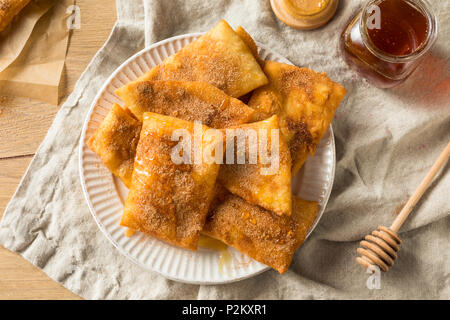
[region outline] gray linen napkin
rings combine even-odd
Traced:
[[[450,208],[449,195],[450,185],[449,164],[444,168],[401,231],[404,243],[395,267],[380,278],[380,289],[368,289],[367,283],[369,276],[354,261],[358,240],[381,224],[385,225],[393,221],[399,205],[407,199],[450,139],[450,3],[446,1],[432,1],[440,20],[440,36],[433,53],[406,83],[389,90],[375,89],[347,68],[338,50],[339,34],[362,1],[342,1],[336,17],[326,27],[313,31],[297,31],[282,24],[273,14],[268,0],[181,1],[117,0],[118,20],[108,41],[94,58],[78,82],[73,93],[62,107],[8,207],[0,224],[0,244],[20,254],[55,280],[82,297],[93,299],[149,298],[154,299],[254,299],[326,299],[361,298],[365,299],[450,298]],[[324,72],[347,88],[348,95],[339,108],[333,123],[336,138],[337,166],[334,189],[325,213],[319,225],[296,255],[290,270],[284,275],[269,271],[250,279],[232,284],[213,286],[188,285],[174,282],[140,268],[119,254],[98,229],[84,200],[79,181],[77,147],[83,121],[94,96],[110,73],[144,44],[148,45],[174,35],[209,30],[223,17],[234,27],[241,25],[249,31],[255,39],[282,54],[296,64]]]

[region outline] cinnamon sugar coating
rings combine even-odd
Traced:
[[[232,127],[236,132],[241,134],[246,140],[246,160],[245,164],[239,164],[235,158],[234,164],[223,164],[220,170],[218,179],[222,185],[226,187],[229,191],[243,198],[249,202],[258,205],[274,212],[280,215],[291,215],[291,159],[288,147],[279,131],[278,117],[276,115],[263,121]],[[261,155],[265,152],[270,153],[272,149],[272,131],[278,131],[278,158],[272,158],[273,161],[278,161],[278,168],[269,174],[263,174],[262,169],[270,167],[270,164],[264,164],[264,160]],[[257,151],[257,161],[253,165],[250,161],[249,150],[252,144],[256,144],[253,149],[253,152]],[[264,132],[267,138],[266,143],[261,146],[258,145],[261,140]],[[247,134],[255,133],[258,139],[250,139]],[[227,150],[231,147],[227,145]]]
[[[130,187],[133,168],[134,159],[141,129],[141,123],[135,119],[129,110],[121,108],[118,104],[114,104],[113,106],[94,134],[87,143],[91,150],[97,154],[108,169],[115,175],[120,178],[127,187]]]
[[[206,82],[218,88],[233,97],[239,97],[263,85],[267,84],[267,79],[260,66],[247,46],[226,21],[222,20],[215,27],[199,38],[187,45],[177,53],[164,60],[162,63],[152,69],[137,80],[166,80],[189,81],[197,81]]]
[[[192,134],[194,130],[194,123],[153,113],[145,113],[139,143],[137,149],[131,186],[125,203],[123,215],[120,224],[131,229],[140,231],[167,242],[187,249],[196,250],[199,236],[204,224],[212,197],[215,183],[220,165],[213,163],[192,164],[186,163],[176,164],[171,157],[172,148],[179,142],[172,140],[172,133],[178,129],[184,129]],[[209,143],[215,143],[211,140],[202,141],[202,149],[207,148]],[[207,131],[208,127],[202,125],[202,132]]]
[[[223,128],[248,122],[254,111],[238,99],[230,97],[222,91],[207,83],[201,82],[167,81],[140,81],[133,82],[117,90],[117,93],[138,119],[142,119],[144,112],[152,112],[171,116],[190,121],[200,121],[205,125],[214,128]]]
[[[212,209],[208,216],[203,233],[239,250],[254,259],[271,267],[281,273],[287,272],[295,252],[305,239],[306,235],[313,223],[318,211],[318,206],[317,202],[303,200],[297,197],[293,197],[293,210],[291,216],[279,216],[258,206],[249,203],[237,196],[222,191],[220,195],[221,199],[217,201],[218,205]]]
[[[340,103],[346,93],[345,87],[329,79],[325,73],[318,73],[308,69],[272,61],[266,61],[264,71],[269,79],[269,84],[255,90],[248,104],[257,111],[253,117],[254,121],[265,119],[275,114],[279,116],[281,131],[290,148],[293,165],[293,175],[299,170],[306,160],[309,153],[313,153],[329,126]]]

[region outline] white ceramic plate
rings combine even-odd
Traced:
[[[159,42],[137,53],[122,64],[108,79],[96,97],[87,115],[81,136],[79,154],[79,164],[82,188],[91,212],[100,229],[121,253],[145,269],[157,272],[170,279],[187,283],[202,284],[214,284],[234,282],[256,275],[270,268],[256,261],[231,248],[227,248],[232,257],[231,262],[219,267],[219,252],[202,248],[195,252],[179,248],[165,243],[139,232],[130,237],[125,237],[125,229],[119,223],[123,208],[123,203],[128,191],[119,179],[113,177],[96,155],[87,147],[86,143],[114,103],[124,104],[114,93],[116,89],[142,75],[148,70],[179,50],[202,34],[197,33],[178,36]],[[315,156],[308,159],[304,167],[293,180],[293,193],[305,199],[318,201],[320,205],[319,213],[308,235],[314,229],[323,213],[332,188],[335,166],[335,155],[334,136],[330,128],[318,147]],[[287,59],[258,43],[259,51],[262,58],[292,64]]]

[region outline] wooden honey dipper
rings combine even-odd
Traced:
[[[367,235],[360,243],[361,247],[357,249],[357,253],[362,257],[357,257],[356,261],[366,269],[374,265],[378,266],[383,271],[387,271],[393,266],[402,242],[397,233],[415,206],[429,186],[437,173],[443,166],[450,155],[450,142],[436,161],[424,179],[398,215],[390,227],[379,226],[377,230],[373,231],[371,235]]]

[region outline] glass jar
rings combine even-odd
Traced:
[[[390,88],[404,81],[417,67],[426,53],[431,49],[437,38],[437,19],[427,1],[423,0],[369,0],[362,9],[351,21],[341,35],[341,47],[345,59],[348,64],[371,83],[380,88]]]

